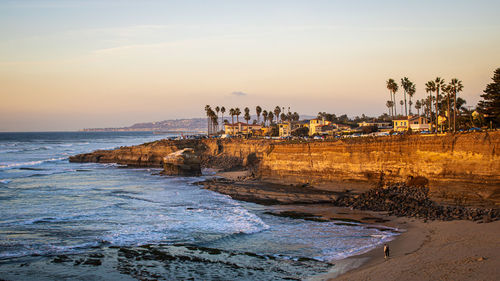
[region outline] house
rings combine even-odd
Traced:
[[[270,127],[261,127],[260,129],[254,130],[253,129],[253,134],[254,136],[258,136],[263,137],[271,134],[272,128]]]
[[[317,128],[319,128],[319,126],[330,125],[331,123],[330,121],[326,121],[323,119],[313,119],[309,120],[309,135],[320,134],[322,130]]]
[[[279,132],[279,136],[282,137],[286,137],[291,136],[291,127],[289,123],[280,123],[279,125],[278,123]]]
[[[371,126],[376,127],[380,129],[383,129],[391,127],[391,123],[389,122],[368,122],[362,121],[364,122],[358,123],[359,128],[360,127],[367,127]]]
[[[341,124],[335,124],[337,128],[338,131],[351,131],[351,127],[347,125]]]
[[[411,130],[418,131],[429,130],[430,128],[429,122],[426,118],[419,116],[409,116],[405,118],[397,119],[393,120],[394,127],[394,131],[406,131],[409,129],[413,129]]]
[[[321,135],[333,135],[337,130],[337,126],[333,124],[328,124],[330,125],[320,125],[316,126],[316,132]]]
[[[225,134],[230,135],[244,134],[251,133],[254,131],[260,130],[263,126],[256,124],[249,124],[241,122],[236,122],[238,123],[230,124],[225,124]]]

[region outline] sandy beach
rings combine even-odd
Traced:
[[[388,260],[384,260],[382,247],[380,247],[362,255],[346,259],[341,263],[350,263],[354,260],[366,260],[363,265],[335,278],[335,273],[324,277],[328,280],[497,280],[500,276],[499,264],[500,252],[500,221],[484,224],[465,221],[456,221],[448,222],[436,221],[424,223],[418,220],[411,220],[404,218],[399,218],[393,221],[408,231],[390,243],[391,255]]]
[[[353,219],[368,224],[376,218],[380,220],[376,224],[400,229],[401,233],[397,238],[389,243],[390,251],[390,259],[384,260],[383,245],[363,254],[331,262],[335,264],[330,273],[313,277],[309,279],[313,281],[326,280],[415,280],[498,280],[500,276],[499,262],[500,256],[500,221],[489,223],[479,223],[467,221],[425,221],[417,219],[387,216],[383,213],[352,210],[345,208],[339,208],[323,205],[291,205],[276,207],[276,210],[284,211],[307,212],[317,215],[325,219]]]
[[[273,208],[277,213],[282,211],[313,214],[319,218],[327,220],[354,220],[362,223],[397,228],[401,233],[397,238],[389,243],[390,251],[390,259],[384,259],[383,249],[382,245],[366,253],[341,260],[331,262],[336,264],[328,274],[314,276],[309,280],[449,280],[498,280],[500,276],[500,220],[488,223],[459,220],[450,221],[428,220],[413,218],[389,216],[384,212],[378,212],[354,210],[347,208],[334,207],[328,204],[291,204],[289,205],[274,205]],[[247,175],[243,171],[218,173],[218,175],[231,180],[237,180]]]

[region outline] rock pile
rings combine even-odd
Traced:
[[[386,211],[391,215],[400,216],[415,217],[433,220],[467,220],[489,222],[500,219],[500,209],[471,208],[460,206],[446,206],[440,205],[429,199],[428,194],[429,190],[425,187],[408,186],[404,182],[386,187],[380,187],[372,189],[367,192],[360,195],[348,196],[342,197],[335,201],[335,205],[345,207],[351,207],[356,209],[378,211]]]

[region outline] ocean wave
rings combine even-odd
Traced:
[[[394,239],[398,234],[391,232],[392,233],[378,234],[373,234],[369,236],[373,238],[373,242],[362,246],[360,246],[343,251],[338,252],[338,251],[330,253],[326,253],[322,256],[314,257],[315,259],[323,261],[330,261],[339,260],[347,258],[351,256],[363,254],[370,251],[378,246],[388,242]]]
[[[24,162],[8,164],[0,164],[0,169],[10,169],[22,167],[27,166],[31,166],[38,165],[43,163],[60,161],[68,158],[66,157],[59,157],[57,158],[53,158],[35,161]]]
[[[0,150],[0,153],[6,154],[9,153],[17,153],[34,151],[47,150],[49,150],[53,148],[50,146],[40,146],[42,147],[26,148],[18,149],[14,149]]]
[[[103,244],[102,241],[93,241],[79,244],[66,246],[46,244],[12,244],[0,243],[0,249],[6,249],[0,252],[0,260],[7,259],[16,258],[35,255],[44,256],[48,256],[60,254],[73,254],[80,253],[83,249],[87,249],[93,247]]]
[[[7,179],[2,179],[4,180],[0,180],[0,184],[5,184],[5,185],[11,182],[13,180]]]

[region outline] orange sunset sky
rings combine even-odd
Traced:
[[[416,84],[418,100],[426,96],[424,83],[440,75],[447,81],[455,77],[463,81],[465,88],[460,95],[467,100],[467,105],[475,106],[496,68],[500,67],[500,1],[119,1],[42,1],[1,1],[0,6],[0,131],[37,131],[76,130],[89,127],[119,127],[141,122],[180,118],[203,117],[205,104],[218,105],[271,109],[279,105],[310,116],[322,111],[352,116],[364,114],[373,116],[388,112],[385,103],[390,98],[384,82],[389,78],[400,79],[406,75]]]

